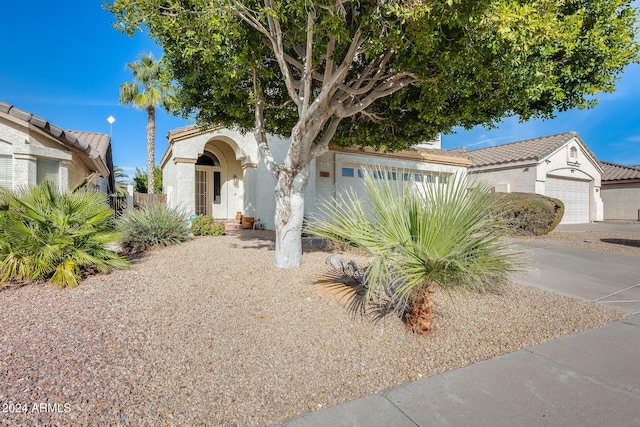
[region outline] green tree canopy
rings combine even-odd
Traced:
[[[459,126],[494,125],[506,116],[519,115],[521,119],[553,117],[554,111],[591,106],[600,91],[614,91],[616,79],[626,65],[637,60],[636,13],[629,0],[322,0],[115,0],[106,7],[116,15],[116,28],[133,35],[143,24],[164,49],[169,67],[179,86],[178,96],[184,113],[195,112],[201,124],[235,125],[244,130],[253,129],[266,165],[276,179],[276,265],[290,267],[301,263],[300,231],[302,223],[305,193],[311,160],[327,151],[330,143],[398,150]],[[270,152],[268,134],[290,137],[291,145],[283,162],[277,164]]]
[[[134,187],[134,191],[140,193],[152,193],[148,191],[148,176],[146,172],[138,168],[136,168],[135,174],[133,178]],[[162,193],[162,169],[158,166],[156,166],[154,172],[154,189],[155,193]]]

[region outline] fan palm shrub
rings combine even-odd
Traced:
[[[364,276],[370,298],[390,299],[392,306],[415,331],[424,332],[432,328],[431,310],[433,303],[430,294],[435,286],[448,291],[459,290],[463,291],[494,290],[502,284],[509,273],[518,269],[517,254],[511,251],[503,238],[508,234],[508,229],[495,213],[498,207],[488,187],[479,184],[469,191],[466,178],[452,177],[445,183],[435,184],[395,181],[379,178],[387,175],[384,171],[365,172],[364,178],[367,201],[360,200],[354,192],[347,191],[337,198],[321,202],[320,214],[313,217],[308,226],[310,233],[361,249],[372,258]],[[410,176],[411,174],[398,173],[392,176]]]
[[[60,286],[76,286],[81,279],[83,272],[94,269],[103,272],[111,268],[123,269],[129,266],[128,260],[105,248],[106,244],[117,241],[119,237],[112,227],[112,211],[104,194],[92,190],[88,191],[81,190],[70,193],[61,193],[47,182],[39,186],[20,189],[14,192],[0,188],[0,285],[12,280],[19,280],[27,282],[46,280]]]
[[[183,212],[175,208],[171,209],[161,205],[152,204],[141,209],[127,209],[117,220],[116,229],[120,232],[122,237],[120,242],[123,249],[131,253],[143,252],[152,248],[167,246],[185,241],[189,238],[189,221]]]

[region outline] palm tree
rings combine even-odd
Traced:
[[[154,156],[155,130],[155,113],[156,107],[161,106],[168,112],[174,103],[173,88],[166,76],[166,70],[161,61],[154,58],[152,53],[142,54],[139,61],[129,63],[125,66],[132,71],[134,82],[124,82],[120,87],[120,103],[142,109],[146,109],[148,115],[147,130],[147,139],[148,161],[147,167],[148,183],[148,194],[154,194],[154,170],[155,160]]]
[[[508,232],[505,223],[494,214],[499,207],[488,186],[478,184],[469,192],[466,179],[451,176],[446,183],[432,184],[408,182],[396,185],[381,177],[388,176],[384,171],[379,170],[365,174],[365,185],[368,203],[364,203],[355,193],[347,193],[340,198],[325,201],[321,206],[321,215],[313,218],[306,228],[310,233],[362,249],[370,255],[371,263],[364,273],[363,281],[369,296],[392,300],[391,304],[415,332],[426,332],[432,328],[431,301],[430,291],[436,286],[450,292],[456,290],[467,291],[496,289],[507,278],[508,274],[521,268],[516,253],[512,252],[504,239]],[[398,172],[397,176],[409,175]]]
[[[120,196],[126,194],[127,188],[127,181],[121,178],[128,178],[128,174],[124,173],[123,167],[115,166],[114,167],[113,173],[115,181],[115,186],[116,194]]]

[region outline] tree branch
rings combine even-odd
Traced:
[[[350,85],[340,85],[339,89],[347,93],[356,96],[363,95],[371,91],[377,82],[385,78],[382,74],[387,64],[392,57],[394,52],[393,48],[390,48],[376,59],[371,61],[357,80]],[[360,87],[367,81],[369,81],[364,87]],[[373,75],[370,79],[369,77],[373,72]]]
[[[329,144],[336,131],[342,119],[334,116],[329,123],[325,132],[319,142],[311,149],[310,154],[311,159],[316,158],[328,151]]]
[[[287,63],[284,58],[285,53],[282,36],[282,30],[278,19],[274,18],[271,14],[267,13],[267,18],[269,25],[269,31],[271,35],[272,46],[281,71],[285,79],[285,84],[290,97],[297,106],[299,111],[302,109],[302,102],[299,97],[299,94],[294,87],[292,74]],[[265,8],[275,10],[275,5],[274,0],[264,0]]]
[[[300,116],[304,117],[308,109],[312,96],[311,90],[312,86],[313,76],[313,35],[315,15],[315,11],[312,7],[308,12],[307,27],[307,36],[304,69],[302,77],[302,85],[303,87],[301,95],[303,104]]]
[[[335,51],[336,43],[336,38],[334,35],[330,35],[326,53],[325,54],[325,68],[324,75],[322,81],[327,81],[330,79],[331,73],[333,73],[335,65],[335,61],[333,57]]]
[[[311,109],[318,108],[322,105],[326,104],[328,100],[332,97],[335,92],[337,87],[345,78],[357,53],[360,50],[362,42],[361,34],[360,30],[357,30],[354,35],[348,50],[344,57],[344,61],[340,65],[331,75],[330,79],[324,79],[322,89],[316,98],[316,102],[311,107]]]
[[[339,100],[336,100],[333,104],[337,116],[342,118],[349,117],[361,112],[371,105],[377,99],[388,96],[417,81],[417,77],[413,73],[405,71],[394,75],[386,79],[384,83],[374,89],[365,97],[358,101],[354,100],[353,104],[347,107]]]
[[[264,97],[261,90],[258,88],[257,77],[257,72],[255,68],[253,70],[253,85],[254,95],[256,100],[255,105],[255,126],[254,135],[258,144],[258,146],[268,171],[277,179],[279,173],[277,164],[271,153],[264,127]]]

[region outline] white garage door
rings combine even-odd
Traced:
[[[590,219],[589,213],[590,213],[589,181],[582,181],[558,178],[547,177],[546,186],[546,194],[547,196],[559,199],[564,203],[565,209],[563,218],[560,224],[573,224],[588,223]]]

